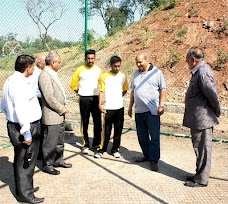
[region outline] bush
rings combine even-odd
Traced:
[[[215,66],[215,70],[220,70],[225,67],[223,65],[228,62],[228,53],[226,53],[219,49],[218,54],[217,62]]]

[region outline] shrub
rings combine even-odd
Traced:
[[[182,59],[181,55],[177,52],[176,52],[174,48],[173,49],[172,47],[168,49],[169,53],[167,58],[166,56],[165,59],[163,61],[163,67],[166,68],[173,68],[177,62],[178,62]]]
[[[181,28],[180,30],[177,30],[176,35],[178,37],[183,37],[187,34],[188,30],[188,28],[187,27],[183,27],[185,28]]]
[[[216,71],[217,70],[220,70],[225,67],[223,65],[228,62],[228,53],[224,52],[223,51],[219,49],[218,54],[217,62],[215,66]]]

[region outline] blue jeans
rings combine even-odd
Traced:
[[[160,158],[160,117],[156,115],[151,115],[151,113],[149,112],[146,112],[142,113],[135,113],[135,119],[137,132],[139,144],[140,144],[142,151],[145,157],[151,162],[157,163]]]

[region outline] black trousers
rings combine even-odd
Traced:
[[[14,147],[14,160],[13,164],[14,172],[15,183],[16,193],[20,200],[29,200],[33,198],[34,197],[33,184],[33,178],[36,160],[37,158],[40,142],[40,123],[38,120],[36,123],[32,124],[31,125],[32,142],[29,146],[23,143],[24,139],[24,137],[20,134],[20,130],[21,128],[19,124],[15,123],[7,122],[7,126],[8,134],[12,143]],[[26,165],[25,158],[24,160],[28,147],[32,153],[31,160],[28,166]]]
[[[43,150],[44,165],[44,169],[46,168],[50,169],[50,170],[54,168],[53,165],[55,164],[57,165],[62,164],[64,163],[63,156],[64,149],[65,129],[65,122],[62,123],[58,125],[45,125],[44,128],[44,136],[42,148]]]
[[[123,128],[124,118],[124,108],[120,108],[122,109],[114,110],[106,110],[107,112],[104,117],[104,127],[102,133],[101,146],[101,150],[98,151],[105,152],[106,152],[110,138],[112,129],[112,125],[114,124],[114,128],[113,145],[111,151],[111,153],[115,153],[115,152],[119,151],[119,149],[121,141],[121,137]]]
[[[98,107],[98,102],[99,104],[98,97],[99,96],[80,96],[79,102],[81,118],[81,131],[83,143],[82,146],[85,147],[90,147],[88,132],[88,129],[90,114],[91,113],[93,120],[94,127],[93,131],[94,137],[92,145],[92,147],[99,147],[101,139],[101,113]]]

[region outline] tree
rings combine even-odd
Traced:
[[[90,30],[88,30],[87,35],[88,45],[92,45],[96,40],[96,35],[97,35],[95,31],[92,29]],[[82,45],[85,40],[85,33],[83,33],[81,39]]]
[[[110,36],[114,34],[124,27],[126,25],[128,18],[128,12],[125,10],[121,8],[114,7],[110,7],[109,9],[108,7],[104,15],[104,19],[106,24],[106,27],[108,31],[108,35]]]
[[[128,22],[131,23],[135,22],[135,20],[141,19],[143,16],[147,14],[149,10],[148,5],[149,2],[151,2],[151,0],[122,0],[121,6],[123,10],[127,11],[128,15]]]
[[[62,1],[63,0],[24,0],[24,1],[28,14],[36,25],[37,25],[39,32],[39,36],[42,41],[42,42],[46,47],[49,52],[51,50],[50,49],[48,45],[48,31],[51,25],[62,18],[63,14],[67,11],[65,6]]]
[[[89,8],[89,16],[93,17],[91,16],[97,15],[101,16],[104,22],[108,35],[112,35],[125,26],[135,22],[135,19],[140,19],[147,13],[149,9],[148,7],[148,3],[152,1],[148,0],[88,0]],[[84,5],[84,0],[80,0],[82,3],[82,8],[80,8],[80,11],[83,15],[85,10]]]
[[[117,30],[117,26],[119,28],[121,28],[127,24],[127,19],[128,14],[125,13],[127,12],[120,7],[121,0],[88,0],[89,8],[89,16],[91,17],[95,15],[97,15],[101,16],[103,20],[109,36],[110,35],[114,34]],[[84,0],[79,0],[81,1],[83,5],[80,11],[83,15],[85,11],[84,4]],[[118,22],[119,24],[115,23]],[[119,19],[122,18],[124,19]]]

